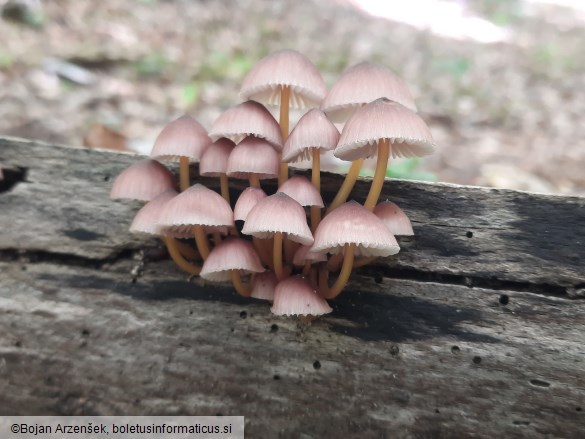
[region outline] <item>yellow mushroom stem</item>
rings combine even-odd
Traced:
[[[333,256],[327,261],[326,266],[327,270],[331,272],[335,272],[339,270],[342,263],[344,257],[342,252],[339,253]]]
[[[169,237],[164,237],[165,244],[172,259],[181,269],[193,275],[199,275],[201,268],[200,266],[197,266],[190,263],[184,258],[179,250],[178,241],[173,238]]]
[[[218,246],[222,241],[221,235],[220,232],[216,231],[214,232],[213,233],[213,242],[214,246]]]
[[[193,259],[201,259],[200,255],[197,250],[193,248],[187,244],[180,241],[174,238],[169,237],[167,238],[173,240],[178,250],[184,258]],[[165,241],[165,246],[166,244],[166,239]]]
[[[225,173],[221,173],[220,176],[220,184],[221,194],[224,199],[230,204],[229,184],[227,175]]]
[[[284,260],[287,264],[291,264],[293,263],[294,255],[300,246],[300,244],[291,240],[287,238],[283,238],[284,250]]]
[[[328,272],[326,268],[321,270],[319,274],[319,291],[322,297],[329,299],[335,298],[336,296],[340,294],[344,287],[346,286],[352,271],[355,249],[355,244],[351,243],[344,246],[344,255],[342,267],[337,279],[331,288],[328,287]]]
[[[281,131],[282,139],[283,143],[285,142],[288,136],[289,132],[289,111],[290,93],[291,91],[290,86],[281,86],[280,97],[280,118],[279,123]],[[279,186],[288,180],[288,163],[280,163],[280,167],[278,181]]]
[[[248,177],[249,181],[250,187],[261,188],[260,183],[258,176],[254,174],[250,174],[249,179]]]
[[[239,270],[230,270],[230,275],[232,283],[235,289],[241,296],[245,297],[249,297],[251,293],[251,285],[244,285],[241,279],[240,275]]]
[[[278,281],[281,281],[284,277],[282,254],[283,236],[281,232],[276,232],[274,236],[273,253],[273,257],[274,271]]]
[[[362,158],[357,160],[353,161],[351,166],[337,194],[327,210],[327,214],[345,202],[349,196],[350,193],[353,188],[358,177],[364,160]]]
[[[189,158],[184,156],[180,156],[180,170],[179,168],[180,176],[180,188],[181,192],[184,191],[190,187]]]
[[[371,184],[369,194],[363,206],[370,211],[373,211],[379,198],[385,178],[390,154],[390,145],[388,139],[382,139],[378,141],[378,155],[374,177]]]
[[[318,148],[312,148],[312,183],[316,190],[320,193],[320,152]],[[316,206],[311,206],[310,210],[311,230],[314,235],[316,229],[320,222],[321,218],[321,208]]]
[[[318,273],[316,268],[314,266],[310,271],[310,282],[312,287],[316,290],[318,289]]]
[[[268,240],[264,240],[253,236],[253,244],[263,264],[273,269],[273,264],[272,255],[267,245],[269,242]]]
[[[371,263],[377,259],[378,258],[374,256],[372,257],[368,257],[357,259],[354,260],[353,265],[353,269],[359,268]]]
[[[205,232],[202,226],[198,225],[195,225],[194,228],[195,241],[199,252],[204,261],[206,260],[210,252],[208,240]]]

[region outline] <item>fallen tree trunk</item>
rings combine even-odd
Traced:
[[[148,414],[245,415],[248,437],[496,437],[579,437],[585,419],[584,306],[585,272],[585,199],[540,195],[501,190],[401,181],[387,181],[382,196],[398,203],[412,219],[416,236],[399,239],[402,252],[356,272],[347,290],[332,303],[334,313],[309,325],[271,315],[267,303],[239,298],[231,288],[192,281],[165,259],[158,240],[128,234],[127,228],[139,204],[109,201],[108,194],[114,177],[137,157],[96,150],[59,147],[0,138],[0,158],[6,179],[0,183],[0,414]],[[324,198],[330,199],[341,182],[340,175],[323,175]],[[368,181],[360,181],[351,196],[361,201],[368,190]],[[201,179],[207,186],[218,187],[216,179]],[[234,195],[244,186],[235,184]]]

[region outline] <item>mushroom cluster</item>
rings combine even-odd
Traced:
[[[389,201],[378,202],[390,157],[422,156],[432,153],[435,145],[428,127],[417,113],[414,101],[405,83],[386,67],[367,62],[348,68],[328,92],[318,70],[307,57],[293,50],[282,50],[270,54],[255,65],[244,79],[240,94],[244,101],[221,114],[208,131],[192,117],[185,115],[168,124],[158,136],[149,159],[139,161],[121,173],[114,182],[110,197],[135,199],[147,201],[130,225],[130,231],[161,235],[171,257],[182,270],[210,281],[231,281],[239,295],[272,301],[272,312],[278,315],[314,316],[332,312],[327,302],[342,292],[353,270],[377,258],[397,254],[400,248],[394,236],[414,234],[409,219],[397,205]],[[320,193],[320,158],[329,153],[352,164],[343,183],[329,206],[325,206]],[[365,204],[347,200],[364,162],[367,157],[376,157],[375,172]],[[191,185],[190,163],[198,163],[200,175],[219,178],[220,194],[198,183]],[[289,178],[288,164],[308,159],[312,162],[311,181],[300,174]],[[247,180],[249,185],[234,202],[230,199],[229,178]],[[268,195],[260,186],[263,179],[278,179],[278,192]],[[179,186],[167,167],[159,162],[167,160],[179,161]],[[289,131],[289,109],[308,110]],[[279,106],[279,121],[267,110],[269,106]],[[338,276],[330,285],[330,273]],[[184,239],[194,239],[194,245]]]

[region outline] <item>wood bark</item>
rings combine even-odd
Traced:
[[[108,196],[114,177],[138,157],[103,151],[53,146],[12,139],[0,139],[0,158],[6,179],[0,183],[0,414],[185,415],[245,415],[247,437],[417,437],[581,437],[585,420],[585,301],[585,199],[501,190],[403,181],[387,181],[381,197],[398,203],[412,219],[415,237],[400,238],[401,252],[356,272],[345,292],[332,302],[333,313],[310,323],[273,316],[265,302],[238,297],[231,287],[188,278],[163,257],[162,245],[154,238],[132,235],[126,231],[140,203],[111,201]],[[332,198],[343,177],[326,173],[322,178],[325,200]],[[361,179],[351,197],[363,202],[370,183]],[[233,182],[233,201],[246,182]],[[196,178],[210,187],[219,188],[218,180]],[[270,193],[275,184],[263,184]]]

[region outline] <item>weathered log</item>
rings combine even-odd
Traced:
[[[387,182],[382,196],[398,203],[414,221],[415,237],[399,239],[403,251],[355,274],[347,290],[332,303],[335,312],[308,325],[271,315],[267,303],[239,298],[230,286],[191,281],[168,261],[152,261],[159,241],[129,234],[126,230],[139,204],[108,200],[112,179],[137,157],[102,151],[59,147],[0,138],[0,157],[6,178],[0,185],[0,414],[150,414],[245,415],[247,437],[580,437],[585,421],[584,274],[585,200],[500,190],[400,181]],[[342,177],[324,174],[325,199],[331,198]],[[352,195],[362,201],[369,182],[360,180]],[[215,179],[202,179],[207,186],[218,187]]]

